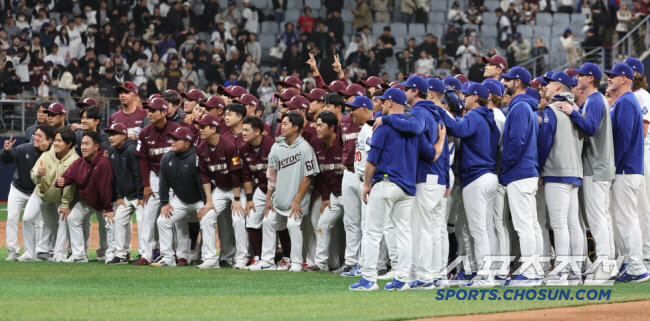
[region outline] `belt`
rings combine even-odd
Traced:
[[[346,166],[346,169],[349,171],[354,173],[355,172],[354,165],[350,165],[352,166]]]

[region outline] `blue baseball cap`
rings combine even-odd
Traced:
[[[600,80],[602,79],[602,71],[600,67],[595,64],[590,62],[587,62],[583,64],[581,68],[574,68],[573,70],[579,74],[580,75],[593,76],[595,79]],[[626,58],[626,65],[628,60]]]
[[[501,78],[502,77],[506,79],[516,79],[520,80],[528,85],[531,81],[532,76],[529,71],[521,67],[514,67],[510,69],[510,71],[506,74],[501,74]]]
[[[460,91],[462,93],[466,95],[475,95],[479,97],[479,98],[488,99],[489,97],[489,91],[487,87],[480,83],[472,83],[468,88]]]
[[[639,59],[631,57],[629,57],[625,59],[624,64],[625,64],[632,68],[633,70],[642,74],[644,73],[644,66],[642,62]]]
[[[462,89],[458,91],[460,91],[465,90],[469,88],[469,86],[474,82],[467,82],[462,84]]]
[[[458,96],[455,92],[447,92],[445,97],[447,97],[441,101],[444,104],[450,104],[450,103],[456,106],[461,106],[460,98]],[[451,100],[451,102],[447,101],[450,100]]]
[[[488,89],[489,93],[495,95],[499,96],[503,96],[503,95],[505,91],[505,86],[500,82],[494,79],[488,79],[484,80],[483,85]]]
[[[443,81],[445,85],[446,85],[448,90],[461,90],[462,88],[462,84],[460,80],[454,77],[445,77]]]
[[[578,85],[578,76],[574,76],[576,77],[573,77],[573,85],[574,87]]]
[[[565,87],[571,88],[573,85],[573,81],[571,77],[565,73],[563,72],[556,72],[550,77],[546,79],[549,83],[553,81],[554,82],[558,82],[562,83]]]
[[[539,77],[535,78],[537,80],[542,84],[545,86],[549,84],[548,83],[544,77]]]
[[[420,76],[418,76],[414,75],[414,76],[409,77],[407,81],[404,83],[400,83],[399,85],[404,87],[407,89],[412,88],[424,93],[428,92],[429,88],[429,85],[426,79]]]
[[[438,93],[444,93],[446,90],[446,86],[442,80],[435,78],[428,78],[427,81],[429,85],[429,91],[430,91]]]
[[[370,110],[374,110],[374,105],[371,99],[365,96],[356,96],[353,102],[351,103],[346,103],[346,106],[354,108],[365,108]]]
[[[535,99],[539,105],[540,100],[541,102],[541,97],[538,91],[532,88],[528,88],[526,91],[526,95],[527,95]]]
[[[385,91],[383,95],[375,98],[383,101],[388,100],[390,100],[398,104],[402,105],[406,105],[407,101],[407,98],[405,93],[401,90],[397,88],[389,88],[389,89]]]
[[[619,63],[615,64],[611,71],[605,71],[605,75],[606,73],[610,78],[613,76],[624,76],[632,80],[634,79],[634,70],[629,66],[623,63]]]

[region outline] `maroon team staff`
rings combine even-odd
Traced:
[[[120,101],[122,105],[122,109],[114,113],[109,120],[109,127],[115,123],[120,123],[126,126],[132,139],[136,139],[141,123],[147,116],[147,111],[136,106],[136,97],[138,94],[138,87],[132,82],[125,82],[122,86],[116,87],[116,91],[118,92]]]

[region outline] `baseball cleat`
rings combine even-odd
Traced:
[[[497,275],[494,280],[497,286],[504,286],[505,284],[509,279],[510,278],[506,275],[502,276]]]
[[[393,280],[393,281],[387,284],[384,288],[384,290],[400,290],[398,291],[410,290],[409,284],[405,282],[402,282],[396,279]]]
[[[467,275],[464,269],[460,270],[456,276],[449,280],[449,285],[452,286],[463,286],[468,284],[472,279],[472,278],[476,276],[476,273],[468,274]]]
[[[433,290],[436,288],[434,282],[425,283],[417,280],[408,284],[409,288],[413,290]]]
[[[245,268],[248,269],[248,267],[252,266],[256,264],[260,261],[259,256],[254,256],[249,262],[248,266]]]
[[[142,257],[140,257],[137,261],[133,262],[133,264],[131,265],[138,266],[148,266],[150,264],[148,260]]]
[[[650,275],[646,272],[640,275],[633,275],[629,274],[625,272],[620,276],[615,279],[616,282],[627,283],[637,283],[644,282],[650,279]]]
[[[34,259],[26,254],[25,254],[21,255],[21,256],[17,258],[17,262],[18,261],[22,262],[35,261]]]
[[[182,258],[178,260],[177,265],[178,266],[189,266],[189,264],[187,260],[183,258]]]
[[[220,260],[219,263],[220,267],[231,267],[233,264],[230,262],[226,260]]]
[[[308,266],[303,268],[304,271],[313,272],[317,272],[324,271],[321,268],[316,265],[311,265],[313,266]]]
[[[176,266],[176,264],[175,260],[172,259],[171,262],[169,262],[163,257],[165,256],[160,256],[149,266],[156,267],[169,267]]]
[[[359,265],[357,264],[347,272],[342,273],[341,276],[348,277],[357,277],[361,276],[361,269]]]
[[[63,262],[65,260],[65,256],[63,254],[59,253],[55,255],[54,254],[53,261],[54,262]]]
[[[381,280],[392,280],[394,277],[394,272],[395,272],[392,268],[384,274],[378,274],[378,279]]]
[[[538,278],[528,278],[522,275],[517,275],[508,280],[505,284],[505,286],[516,287],[530,287],[541,286],[542,284],[542,279]]]
[[[42,252],[41,253],[37,253],[37,259],[43,261],[50,261],[52,260],[52,256],[48,253]]]
[[[195,252],[190,254],[189,260],[189,264],[193,264],[201,258],[201,252],[199,251],[195,251]]]
[[[291,265],[291,269],[290,267],[289,272],[302,272],[302,264],[294,263],[292,263]]]
[[[248,269],[249,270],[254,271],[273,270],[277,270],[276,265],[273,264],[265,261],[264,260],[260,260],[257,264],[249,266]]]
[[[355,266],[343,266],[333,271],[332,270],[332,274],[341,274],[345,272],[347,272]]]
[[[97,256],[96,259],[96,261],[101,262],[105,262],[107,261],[107,257],[105,256]]]
[[[349,290],[356,291],[370,291],[379,290],[379,288],[376,282],[369,281],[364,278],[360,278],[362,279],[357,283],[353,284],[349,286]]]
[[[106,262],[107,265],[119,265],[128,264],[128,262],[126,258],[121,258],[116,256],[111,260]]]
[[[63,262],[68,263],[83,263],[88,262],[88,258],[85,256],[70,256],[70,257],[64,260]]]
[[[278,265],[277,270],[289,270],[291,266],[291,261],[289,258],[285,257],[284,257],[281,262],[279,266]]]
[[[488,288],[495,287],[497,284],[493,281],[486,277],[478,277],[478,276],[473,278],[470,282],[464,285],[460,285],[461,287],[482,288]]]
[[[449,282],[449,280],[445,278],[438,278],[438,279],[434,281],[436,288],[445,288],[450,287]]]
[[[618,276],[622,276],[626,271],[628,266],[628,263],[622,263],[619,270],[618,275]]]
[[[161,250],[157,249],[152,252],[152,258],[154,262],[155,262],[157,258],[161,256],[160,251]]]
[[[10,252],[7,258],[6,257],[6,261],[17,261],[19,256],[17,252],[12,252],[14,251]]]
[[[245,262],[238,262],[232,266],[234,268],[232,269],[241,270],[246,269],[246,267],[247,267]]]
[[[204,262],[198,265],[197,264],[197,268],[203,269],[212,268],[220,268],[218,261],[214,260],[205,260],[207,261],[202,261]]]

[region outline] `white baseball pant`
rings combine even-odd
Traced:
[[[362,232],[361,228],[362,206],[363,201],[360,196],[359,187],[359,178],[355,173],[345,169],[344,172],[342,182],[343,222],[345,230],[345,238],[346,242],[345,253],[345,266],[352,266],[359,263],[359,257],[361,244]]]
[[[379,255],[380,242],[384,234],[387,218],[391,218],[393,222],[396,241],[398,262],[392,265],[395,270],[395,279],[404,282],[410,282],[410,270],[412,263],[412,249],[411,226],[410,220],[412,204],[414,197],[407,194],[399,186],[392,182],[380,181],[374,185],[369,195],[367,211],[367,232],[363,239],[365,263],[362,269],[362,274],[365,279],[373,282],[377,282],[377,262]]]
[[[544,188],[538,188],[535,196],[535,200],[537,219],[533,223],[533,227],[535,231],[536,241],[536,248],[535,253],[538,253],[542,256],[551,257],[551,245],[549,232],[548,215]],[[540,264],[545,272],[547,272],[551,270],[550,262],[545,262]]]
[[[269,212],[263,221],[263,233],[262,260],[275,265],[275,254],[277,246],[277,231],[288,230],[291,241],[291,252],[290,257],[292,264],[302,266],[303,260],[303,237],[301,228],[302,216],[295,215],[288,219],[289,211],[283,212],[275,210]],[[304,197],[301,206],[302,213],[306,213],[309,209],[309,202],[303,201],[311,199],[308,192]]]
[[[386,234],[387,236],[389,232],[393,236],[392,240],[393,240],[392,244],[394,244],[394,231],[390,217],[388,217],[387,220],[386,228],[384,232],[384,236],[380,243],[379,256],[377,266],[377,270],[387,269],[387,266],[389,262],[389,255],[387,245]],[[365,265],[364,252],[364,248],[360,245],[363,244],[363,239],[367,230],[367,204],[362,201],[361,204],[361,226],[362,236],[359,249],[359,266],[362,267]],[[360,182],[357,189],[354,189],[358,192],[360,199],[362,196],[364,182]],[[395,261],[391,262],[393,264],[397,264],[397,259],[395,253],[394,256]],[[394,253],[397,251],[393,248]]]
[[[509,216],[509,210],[507,198],[506,187],[500,184],[497,187],[497,192],[494,201],[494,222],[498,248],[496,253],[501,256],[510,256],[510,235],[508,226]]]
[[[535,195],[538,188],[538,177],[532,177],[511,182],[507,187],[508,201],[512,217],[513,226],[518,235],[521,257],[529,258],[535,255],[541,255],[537,248],[537,237],[535,231],[534,225],[538,220],[536,212],[536,202]],[[523,271],[522,275],[528,278],[539,278],[532,265]]]
[[[639,190],[638,197],[638,207],[639,219],[643,241],[643,257],[646,261],[650,259],[650,149],[646,145],[644,155],[644,171],[645,175]]]
[[[251,211],[249,216],[246,219],[246,228],[261,229],[262,227],[262,222],[264,218],[264,211],[266,203],[266,194],[260,188],[256,188],[253,195],[254,211]]]
[[[189,260],[191,242],[189,236],[189,229],[188,220],[192,217],[196,217],[198,210],[204,206],[203,200],[195,203],[189,204],[182,201],[174,195],[169,203],[172,207],[171,215],[168,219],[162,215],[158,216],[157,223],[158,231],[160,242],[160,247],[161,255],[166,262],[170,265],[174,265],[174,254],[176,254],[176,258]],[[174,251],[174,240],[173,231],[174,227],[176,232],[176,251]]]
[[[131,239],[132,235],[132,216],[135,212],[139,236],[141,233],[144,207],[138,205],[138,198],[123,198],[124,206],[116,207],[115,212],[114,221],[113,225],[115,250],[115,256],[121,258],[125,259],[130,250]]]
[[[583,188],[585,211],[590,230],[595,242],[595,253],[597,257],[602,257],[607,263],[598,267],[608,273],[613,263],[607,260],[615,260],[615,254],[612,250],[614,246],[612,223],[610,212],[610,189],[613,182],[609,180],[601,181],[594,181],[592,176],[583,176]]]
[[[204,261],[217,261],[216,242],[216,228],[218,216],[225,214],[227,208],[228,210],[234,200],[234,194],[233,190],[224,190],[216,186],[212,192],[212,201],[216,209],[216,213],[213,209],[207,212],[200,222],[201,226],[202,243],[202,255]],[[234,237],[236,245],[235,263],[248,263],[247,255],[248,253],[248,238],[246,230],[246,219],[245,215],[235,215],[233,212],[232,219],[232,227],[234,231]],[[245,195],[244,190],[241,188],[241,195]],[[232,238],[233,234],[228,236]]]
[[[562,261],[562,257],[566,257],[579,254],[583,252],[584,242],[584,235],[580,224],[579,213],[578,186],[574,185],[558,183],[545,183],[544,188],[550,223],[554,236],[555,254],[558,261]],[[573,271],[579,274],[581,271]]]
[[[412,235],[412,248],[413,262],[410,273],[412,279],[418,280],[425,283],[429,283],[433,282],[435,274],[439,273],[434,267],[434,262],[441,262],[440,254],[441,238],[440,234],[444,221],[444,213],[442,201],[444,197],[446,186],[438,184],[438,175],[427,175],[427,182],[416,184],[416,193],[412,203],[411,231]]]
[[[27,203],[23,216],[23,238],[25,251],[23,253],[34,259],[38,253],[49,253],[52,243],[54,243],[54,255],[60,254],[65,258],[68,235],[67,223],[61,221],[58,212],[60,205],[59,203],[45,202],[34,192]],[[39,215],[43,223],[39,236],[37,225]]]
[[[632,275],[638,275],[648,272],[643,262],[643,249],[642,238],[637,209],[637,205],[638,191],[643,179],[643,175],[625,175],[617,174],[615,180],[612,184],[612,191],[614,210],[612,217],[613,221],[619,232],[622,243],[622,247],[621,252],[629,258],[629,263],[627,272]]]
[[[343,196],[341,195],[337,196],[333,194],[330,194],[330,206],[325,208],[318,221],[317,225],[318,227],[316,235],[316,250],[314,258],[315,264],[323,270],[328,270],[329,268],[328,260],[330,251],[330,244],[335,248],[339,243],[335,240],[332,239],[332,235],[335,224],[339,221],[344,214],[343,203]],[[311,215],[316,214],[312,212]]]
[[[144,259],[151,263],[153,260],[153,252],[158,243],[156,223],[160,213],[159,186],[159,176],[151,170],[150,175],[150,186],[153,192],[153,194],[144,205],[144,216],[142,222],[141,234],[139,234],[140,241],[139,245],[140,249],[140,253]],[[170,191],[170,196],[174,194]]]
[[[493,204],[496,193],[498,182],[498,176],[492,173],[486,173],[481,176],[463,188],[463,198],[466,217],[469,230],[473,243],[474,254],[476,266],[472,265],[473,272],[483,269],[484,257],[491,255],[491,251],[488,229],[494,230],[493,218]]]
[[[92,223],[91,220],[93,214],[95,214],[99,223],[100,248],[96,252],[98,257],[104,256],[108,247],[107,242],[105,220],[103,217],[103,211],[96,211],[88,205],[82,200],[75,204],[70,213],[67,219],[67,223],[69,232],[70,245],[72,252],[72,256],[79,257],[87,257],[87,253],[89,244]]]
[[[230,206],[227,206],[222,215],[218,215],[216,223],[220,247],[219,256],[219,261],[225,261],[232,265],[235,261],[235,256],[237,251],[236,242],[235,231],[233,227],[233,215]]]
[[[308,215],[303,218],[301,227],[303,234],[303,250],[305,261],[309,267],[315,265],[315,257],[316,251],[318,222],[320,218],[320,208],[322,204],[322,198],[319,194],[318,197],[310,201],[309,211]]]
[[[18,244],[18,222],[23,208],[27,203],[30,198],[31,194],[26,194],[15,188],[12,183],[8,196],[7,203],[6,239],[7,249],[9,253],[13,252],[18,254],[20,251],[20,247]],[[36,236],[39,238],[43,223],[41,215],[38,215],[35,222],[36,226]]]

